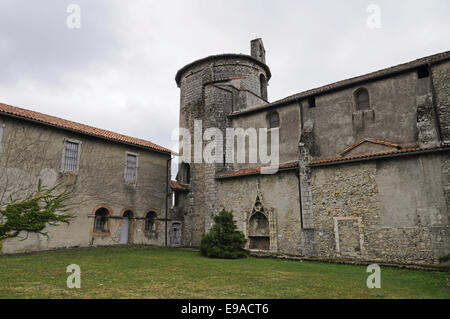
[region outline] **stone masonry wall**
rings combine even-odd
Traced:
[[[378,161],[314,168],[312,172],[312,190],[315,230],[316,254],[320,257],[357,259],[405,263],[433,263],[437,261],[438,255],[437,247],[433,242],[433,233],[437,224],[441,230],[448,231],[448,218],[442,214],[447,208],[440,183],[430,188],[429,180],[440,181],[439,172],[431,173],[442,158],[437,156],[422,156],[409,159]]]
[[[450,62],[446,62],[436,65],[432,65],[432,73],[433,83],[435,91],[436,97],[437,110],[439,115],[440,124],[442,132],[442,138],[445,143],[450,143],[450,91],[449,87],[450,77]]]
[[[247,235],[247,225],[249,216],[255,203],[256,197],[261,194],[265,209],[273,211],[276,226],[275,233],[277,252],[295,255],[301,255],[301,234],[298,181],[295,171],[287,171],[272,175],[263,175],[221,180],[219,181],[219,209],[223,209],[232,210],[239,229]]]

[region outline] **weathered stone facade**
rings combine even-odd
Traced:
[[[440,178],[440,168],[441,156],[425,155],[400,161],[394,160],[374,161],[360,164],[356,163],[341,165],[334,167],[318,167],[313,169],[312,183],[313,187],[316,255],[333,258],[345,257],[388,262],[397,262],[432,263],[444,254],[434,247],[433,235],[437,227],[448,227],[448,216],[446,204],[443,200]],[[448,243],[449,237],[440,239]]]
[[[48,237],[43,235],[23,232],[17,237],[4,240],[1,253],[8,254],[71,247],[83,247],[113,245],[127,243],[161,245],[165,245],[166,182],[170,175],[170,170],[166,170],[171,153],[157,151],[146,148],[97,137],[36,122],[2,113],[0,119],[2,130],[0,166],[0,202],[7,205],[9,194],[16,198],[22,198],[37,189],[37,181],[40,177],[46,186],[50,187],[60,182],[67,187],[71,195],[69,213],[75,216],[68,225],[49,226],[43,231],[48,232]],[[63,146],[65,140],[80,142],[78,170],[69,172],[62,171]],[[126,181],[124,176],[126,153],[136,154],[138,162],[137,177],[133,182]],[[99,208],[108,211],[108,219],[105,232],[99,233],[94,232],[95,213]],[[149,212],[154,213],[153,228],[146,229],[146,217]],[[121,238],[125,222],[127,226],[128,238]],[[128,210],[129,217],[126,222],[123,216]],[[51,118],[45,114],[45,119]]]
[[[224,134],[226,128],[256,129],[269,127],[268,117],[275,112],[279,120],[279,171],[273,175],[264,175],[260,161],[253,163],[249,161],[251,151],[247,146],[246,163],[191,164],[191,183],[185,186],[191,191],[179,197],[191,200],[195,205],[180,204],[185,213],[184,245],[197,246],[201,235],[211,227],[210,214],[224,208],[233,211],[238,226],[249,239],[248,248],[276,254],[287,254],[307,257],[405,263],[432,264],[450,253],[449,220],[449,150],[449,77],[450,53],[446,52],[401,65],[304,92],[271,103],[267,103],[266,80],[270,80],[270,72],[265,64],[265,50],[258,38],[251,43],[252,56],[232,55],[213,56],[191,63],[179,71],[176,78],[181,91],[180,126],[193,132],[193,120],[203,120],[203,132],[209,127],[218,127]],[[232,150],[224,148],[225,156]],[[361,91],[367,95],[360,99]]]

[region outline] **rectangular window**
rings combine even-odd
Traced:
[[[125,176],[125,180],[128,181],[136,181],[137,177],[137,155],[129,153],[126,153],[126,161]]]
[[[79,155],[80,149],[80,142],[73,141],[69,140],[65,140],[64,143],[63,152],[62,167],[62,171],[65,172],[77,172],[78,170]]]
[[[417,71],[418,77],[419,79],[428,78],[429,76],[429,70],[427,65],[423,65],[425,66],[420,66]]]

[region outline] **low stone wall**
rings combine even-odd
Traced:
[[[433,264],[438,262],[439,257],[447,253],[449,222],[447,205],[442,182],[441,166],[446,163],[444,155],[428,155],[406,158],[356,163],[316,168],[312,169],[312,192],[315,232],[315,256],[326,258],[347,258],[399,263]],[[440,235],[439,242],[436,242],[435,235],[437,228]]]

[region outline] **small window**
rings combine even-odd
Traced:
[[[308,106],[311,108],[315,108],[316,106],[316,102],[315,97],[310,97],[308,100]]]
[[[355,95],[357,110],[367,110],[370,108],[369,99],[369,95],[367,90],[365,89],[359,89],[355,94]]]
[[[94,233],[109,233],[109,213],[107,209],[105,208],[100,208],[95,212],[94,223]]]
[[[137,160],[138,160],[137,155],[129,153],[126,153],[126,161],[125,176],[125,180],[128,181],[133,181],[133,182],[137,180],[137,169],[138,165]]]
[[[261,98],[267,101],[267,83],[266,78],[262,73],[260,76],[260,90]]]
[[[182,174],[181,175],[182,179],[182,183],[186,184],[190,184],[190,165],[187,163],[183,163],[181,167],[181,170]]]
[[[144,231],[146,236],[149,237],[156,237],[157,231],[157,225],[156,221],[157,219],[157,215],[155,212],[151,211],[146,214],[145,221],[145,227]]]
[[[65,172],[77,172],[78,170],[79,155],[80,149],[80,142],[69,140],[65,139],[67,140],[64,140],[63,152],[62,167],[62,171]]]
[[[279,114],[276,112],[272,112],[268,114],[268,127],[271,129],[280,127],[280,121]]]
[[[427,65],[423,65],[425,66],[420,66],[417,71],[418,77],[419,79],[428,78],[429,76],[429,70]]]

